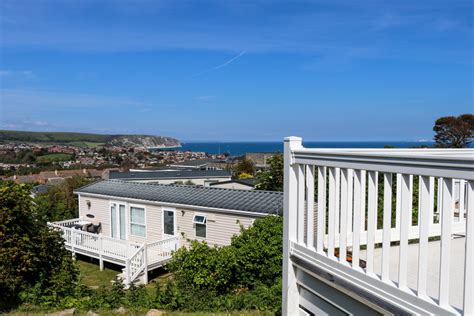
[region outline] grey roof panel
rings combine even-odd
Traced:
[[[155,171],[141,171],[123,172],[115,171],[109,173],[109,179],[135,180],[172,179],[201,178],[222,177],[231,177],[231,172],[227,170],[180,170],[162,171],[159,170]]]
[[[168,165],[173,166],[191,166],[196,167],[203,166],[214,163],[221,163],[226,161],[211,159],[196,159],[194,160],[189,160],[181,162],[171,163]]]
[[[106,181],[100,181],[75,190],[76,193],[85,194],[96,194],[160,202],[199,206],[232,210],[238,210],[250,212],[270,214],[282,214],[283,208],[283,196],[282,192],[228,189],[194,186],[154,184],[115,180],[110,180]]]

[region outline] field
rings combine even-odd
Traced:
[[[67,145],[84,148],[93,148],[103,146],[106,144],[102,142],[91,142],[81,141],[77,141],[75,142],[71,142],[67,143]]]
[[[37,162],[40,163],[48,163],[58,161],[67,161],[71,159],[72,157],[72,155],[63,153],[56,153],[54,154],[50,154],[39,156],[37,158]]]
[[[77,147],[92,148],[105,145],[126,146],[132,145],[150,147],[172,147],[179,146],[179,141],[173,138],[167,137],[148,135],[110,135],[83,133],[67,132],[38,132],[22,131],[0,130],[0,144],[16,143],[46,145],[68,145]]]
[[[115,136],[111,135],[92,134],[82,133],[56,132],[36,132],[16,131],[0,130],[0,142],[16,142],[39,143],[45,143],[64,144],[74,142],[106,143]]]

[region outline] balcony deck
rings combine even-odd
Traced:
[[[453,235],[453,239],[451,240],[450,263],[449,301],[452,306],[461,313],[463,306],[463,287],[459,285],[464,283],[465,238],[465,236]],[[440,251],[441,243],[439,240],[429,242],[427,252],[428,257],[426,294],[433,303],[436,303],[439,292]],[[407,286],[414,295],[416,295],[417,282],[419,275],[417,268],[419,264],[419,243],[408,244],[408,250],[407,255],[408,259],[407,263],[408,267],[407,274]],[[390,256],[389,267],[389,278],[395,287],[398,280],[397,268],[400,260],[399,254],[400,246],[392,246],[390,250],[392,255]],[[380,279],[382,266],[382,248],[376,248],[374,252],[374,272]],[[360,254],[362,259],[366,261],[367,252],[363,249]]]
[[[147,284],[147,272],[163,265],[171,259],[172,254],[178,247],[178,238],[177,236],[144,244],[116,239],[100,234],[95,234],[70,227],[83,219],[76,218],[64,221],[49,223],[50,228],[60,230],[63,236],[65,247],[74,254],[80,254],[94,258],[99,259],[101,270],[103,267],[103,262],[110,262],[124,267],[122,275],[124,283],[127,286],[138,278],[142,276],[142,282]]]
[[[301,295],[310,291],[319,299],[336,302],[332,305],[343,313],[351,313],[346,297],[357,297],[373,310],[374,305],[387,313],[469,315],[474,314],[474,215],[474,149],[319,149],[303,148],[301,138],[291,137],[285,140],[285,182],[283,288],[283,313],[287,315],[307,314],[309,310],[319,308]],[[300,276],[310,272],[316,280],[324,276],[341,294],[337,297],[308,286],[311,282]]]

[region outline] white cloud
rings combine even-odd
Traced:
[[[216,98],[215,97],[214,95],[205,95],[203,96],[199,96],[195,97],[195,100],[202,101],[210,101]]]
[[[0,68],[0,77],[5,77],[10,76],[8,77],[17,76],[32,76],[33,74],[34,73],[30,70],[14,70],[16,71],[8,70],[1,70]]]
[[[26,90],[0,89],[1,110],[34,110],[38,109],[49,110],[84,108],[121,108],[125,107],[140,110],[149,107],[146,103],[128,98],[124,97],[117,97],[98,95],[82,94],[58,92],[38,90]]]

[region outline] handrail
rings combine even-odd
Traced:
[[[399,173],[438,177],[446,177],[469,180],[474,180],[474,149],[470,149],[462,150],[462,154],[454,155],[426,154],[404,154],[393,152],[389,149],[383,152],[379,150],[378,152],[368,152],[326,149],[311,149],[299,147],[291,151],[289,158],[291,165],[295,164],[314,165],[330,167],[357,169],[363,170],[395,173]]]
[[[147,264],[147,262],[145,262],[145,245],[141,245],[134,254],[133,253],[127,261],[127,270],[129,274],[127,277],[127,281],[128,283],[127,285],[134,281],[137,276],[144,270]]]
[[[144,271],[146,272],[148,265],[163,262],[171,257],[172,252],[176,250],[178,245],[179,237],[175,236],[145,244],[129,241],[117,239],[100,234],[96,234],[65,226],[63,225],[77,222],[81,219],[72,219],[64,221],[48,223],[49,227],[62,231],[64,240],[66,245],[71,247],[71,251],[74,252],[81,250],[94,253],[102,260],[105,257],[119,259],[114,263],[120,263],[125,265],[125,282],[127,286],[132,282]]]
[[[152,247],[158,245],[160,245],[168,242],[174,240],[179,240],[179,237],[177,236],[174,236],[170,237],[156,241],[149,243],[146,244],[150,247]]]
[[[313,264],[334,276],[341,278],[395,306],[401,307],[411,313],[458,314],[461,308],[465,314],[474,313],[474,279],[472,271],[474,253],[473,238],[474,204],[474,149],[323,149],[303,148],[301,138],[292,137],[285,139],[284,166],[284,210],[283,313],[293,314],[292,304],[298,303],[297,276],[291,266],[293,257]],[[463,263],[465,271],[462,283],[453,290],[463,303],[456,302],[456,310],[452,305],[450,291],[450,259],[451,239],[454,234],[464,235],[465,250]],[[430,237],[439,237],[439,255],[438,288],[428,288],[433,283],[427,281],[429,267],[433,258],[428,249]],[[409,244],[412,240],[418,243],[417,249],[418,263],[414,266],[409,266]],[[416,293],[409,290],[412,285],[409,271],[416,270]],[[395,241],[399,250],[389,252]],[[418,219],[413,214],[413,207],[418,208]],[[398,278],[390,279],[394,268]],[[431,300],[434,290],[438,291],[438,296]],[[364,258],[364,269],[360,265],[360,257]],[[397,266],[392,265],[395,254]],[[415,191],[414,182],[419,184]],[[413,198],[419,199],[415,205]],[[380,256],[376,258],[376,250]]]

